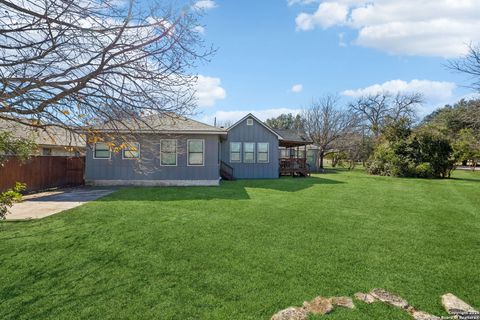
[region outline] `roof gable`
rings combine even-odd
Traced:
[[[227,129],[229,131],[240,124],[246,120],[246,119],[251,118],[262,126],[266,129],[272,133],[279,139],[283,138],[278,134],[278,133],[263,122],[257,118],[251,113],[248,113],[247,115],[240,120],[238,121]]]

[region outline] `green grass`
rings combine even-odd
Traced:
[[[445,315],[440,303],[440,295],[450,291],[480,309],[480,173],[455,172],[452,180],[424,180],[368,176],[362,172],[338,171],[309,178],[224,182],[221,187],[123,189],[99,201],[38,221],[0,223],[0,319],[267,319],[277,311],[320,295],[348,295],[378,287],[387,289],[404,297],[415,307],[434,314]],[[356,301],[356,310],[337,309],[331,314],[317,319],[410,319],[403,312],[382,304],[367,305]]]

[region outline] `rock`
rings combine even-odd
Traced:
[[[331,300],[331,299],[320,296],[317,297],[310,301],[305,301],[303,304],[304,309],[308,311],[307,312],[315,314],[326,314],[332,311],[333,310],[333,306]]]
[[[458,315],[470,313],[479,313],[475,309],[454,295],[450,293],[446,293],[448,294],[444,294],[441,298],[442,302],[442,304],[447,312],[451,315]]]
[[[383,289],[373,289],[370,293],[373,297],[383,302],[399,308],[405,309],[409,306],[407,301],[402,298],[391,293]]]
[[[288,308],[280,311],[275,314],[271,317],[271,320],[306,320],[308,317],[308,311],[303,308],[295,307],[290,307]]]
[[[349,297],[341,296],[343,297],[333,297],[331,298],[331,302],[334,306],[338,306],[351,309],[355,308],[355,306],[351,298]]]
[[[354,297],[359,300],[364,302],[368,304],[372,303],[376,301],[376,298],[369,294],[361,293],[363,292],[357,292],[359,293],[355,293]]]
[[[427,313],[425,312],[416,310],[414,307],[410,306],[405,310],[416,320],[440,320],[442,319],[438,317]]]

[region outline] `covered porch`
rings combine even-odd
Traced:
[[[276,130],[282,138],[279,141],[279,176],[305,177],[310,175],[310,169],[307,160],[307,145],[313,143],[307,139],[304,134],[300,134],[294,131],[286,130]]]

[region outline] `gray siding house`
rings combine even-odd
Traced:
[[[141,122],[128,124],[110,123],[93,128],[87,134],[87,143],[85,181],[87,185],[132,185],[155,186],[184,185],[218,185],[220,178],[220,159],[219,148],[221,140],[227,135],[227,131],[179,116],[167,115],[169,116],[150,116]]]
[[[233,177],[239,179],[249,179],[253,178],[258,179],[275,178],[279,178],[279,138],[281,138],[275,131],[251,114],[249,114],[228,128],[228,138],[221,143],[221,160],[233,169]]]
[[[297,132],[272,129],[250,113],[226,130],[207,125],[184,117],[169,114],[145,117],[140,121],[128,123],[112,122],[91,128],[87,132],[85,184],[103,186],[118,185],[168,186],[173,185],[201,185],[205,186],[218,185],[221,177],[227,180],[236,179],[277,179],[280,175],[307,176],[309,172],[306,157],[306,145],[311,143]],[[303,157],[300,157],[300,146],[304,147]]]

